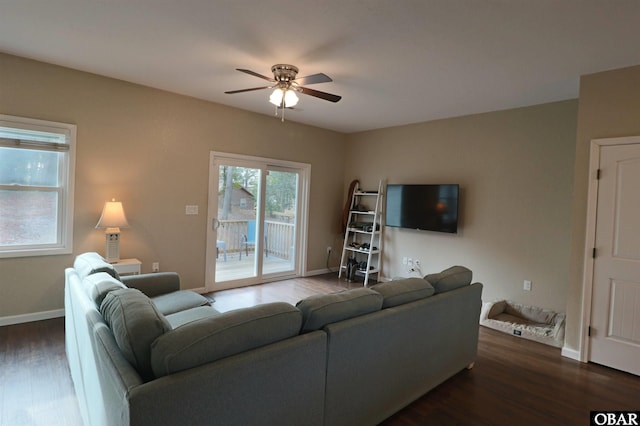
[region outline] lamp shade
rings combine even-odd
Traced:
[[[283,90],[279,88],[276,88],[272,93],[269,100],[272,104],[279,107],[282,103],[282,101],[284,94]]]
[[[285,103],[285,107],[291,107],[295,106],[298,102],[299,99],[293,90],[287,90],[285,93],[284,97]]]
[[[299,99],[295,93],[292,89],[286,89],[276,88],[270,96],[269,101],[271,103],[278,107],[282,107],[283,106],[288,108],[296,105]],[[284,106],[283,103],[283,97],[284,99]]]
[[[102,214],[95,228],[120,228],[129,226],[124,212],[123,207],[121,202],[116,202],[114,198],[112,201],[105,202]]]

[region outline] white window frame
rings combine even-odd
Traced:
[[[59,170],[59,185],[57,189],[59,197],[57,231],[57,241],[53,244],[37,244],[10,246],[0,246],[0,258],[70,254],[73,249],[73,222],[74,200],[75,164],[76,132],[77,125],[0,114],[0,127],[11,128],[61,134],[65,136],[66,143],[41,142],[28,140],[0,138],[0,147],[19,147],[23,149],[46,150],[64,153]],[[4,185],[0,185],[0,189],[5,189]]]

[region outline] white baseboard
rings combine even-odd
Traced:
[[[335,273],[337,276],[337,271],[333,271],[325,268],[324,269],[320,269],[311,271],[307,271],[305,275],[303,276],[312,276],[326,274],[331,273]],[[379,282],[387,282],[392,280],[391,278],[383,276],[379,277]]]
[[[332,270],[327,268],[323,268],[320,269],[308,271],[302,276],[307,277],[321,275],[332,273],[335,273],[337,277],[337,271]],[[204,286],[200,288],[190,288],[189,290],[196,292],[201,294],[209,292]],[[380,277],[379,281],[382,282],[391,281],[391,278],[385,277]],[[286,277],[282,279],[287,279]]]
[[[561,351],[561,355],[565,357],[579,361],[581,361],[581,355],[579,351],[573,349],[567,348],[569,347],[564,346]]]
[[[337,272],[325,268],[311,271],[306,271],[304,277],[320,275],[331,273]],[[187,289],[201,294],[206,293],[213,291],[225,290],[229,288],[219,288],[215,290],[207,290],[204,286],[199,288],[193,288]],[[291,277],[283,277],[281,278],[276,278],[271,281],[267,281],[264,283],[293,278]],[[254,285],[253,283],[249,285]]]
[[[4,326],[50,319],[64,316],[64,309],[58,309],[54,310],[33,313],[11,316],[4,317],[0,317],[0,326]]]
[[[320,269],[311,271],[306,271],[305,275],[303,276],[312,276],[326,274],[334,272],[329,269],[325,268],[322,268],[324,269]]]

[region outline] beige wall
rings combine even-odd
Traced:
[[[454,262],[472,267],[476,280],[485,283],[484,299],[505,298],[568,312],[566,346],[577,349],[579,341],[589,140],[593,138],[640,135],[640,66],[582,77],[580,101],[569,101],[346,135],[263,116],[128,83],[8,55],[0,54],[0,113],[78,124],[74,254],[89,250],[103,252],[103,233],[94,228],[104,201],[113,197],[123,201],[132,227],[123,231],[122,257],[140,257],[147,272],[152,261],[160,261],[163,270],[176,270],[182,275],[185,288],[202,287],[204,278],[208,153],[215,150],[312,163],[308,270],[319,270],[325,267],[325,246],[334,246],[333,264],[338,263],[340,242],[338,226],[347,185],[355,177],[372,189],[382,177],[393,183],[456,182],[461,185],[461,231],[457,236],[395,229],[386,232],[385,276],[408,275],[401,264],[403,255],[421,260],[424,273],[440,270]],[[62,309],[64,267],[70,266],[74,255],[8,259],[0,259],[0,317]],[[185,204],[199,204],[201,214],[195,217],[183,215]],[[522,290],[523,279],[533,280],[533,292]],[[350,160],[346,162],[339,152],[346,152]]]
[[[567,306],[567,325],[565,347],[575,350],[579,350],[582,305],[583,275],[586,232],[586,214],[588,187],[589,153],[591,139],[640,135],[640,66],[625,68],[581,77],[576,149],[576,163],[574,181],[574,198],[573,202],[569,292],[570,296]]]
[[[569,265],[572,190],[577,107],[577,100],[562,102],[417,124],[350,135],[347,153],[353,159],[345,170],[345,188],[354,177],[360,179],[365,189],[374,188],[379,178],[385,178],[390,183],[459,183],[461,192],[460,211],[460,229],[457,235],[391,228],[387,228],[385,238],[384,275],[388,277],[409,276],[400,259],[405,256],[420,260],[424,274],[439,271],[454,264],[466,265],[473,270],[475,280],[484,283],[483,300],[508,299],[527,304],[564,311],[566,306]],[[533,280],[533,291],[523,291],[524,279]]]
[[[91,74],[12,56],[0,54],[0,113],[70,123],[78,125],[75,204],[74,254],[86,251],[104,252],[104,233],[94,229],[104,202],[114,197],[123,202],[131,227],[122,231],[121,257],[139,257],[143,263],[143,271],[150,272],[151,262],[159,260],[162,270],[180,272],[184,288],[204,287],[208,165],[209,151],[218,151],[254,155],[312,164],[308,260],[307,268],[312,271],[325,268],[326,246],[333,244],[343,202],[343,157],[336,154],[342,152],[346,139],[342,134],[256,114]],[[64,268],[71,265],[74,255],[9,259],[0,259],[0,318],[59,309],[63,306]],[[184,210],[187,204],[200,205],[200,216],[185,216]]]

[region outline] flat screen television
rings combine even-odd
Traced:
[[[450,233],[457,233],[458,225],[458,214],[459,184],[412,184],[408,185],[398,184],[388,184],[386,191],[386,226]]]

